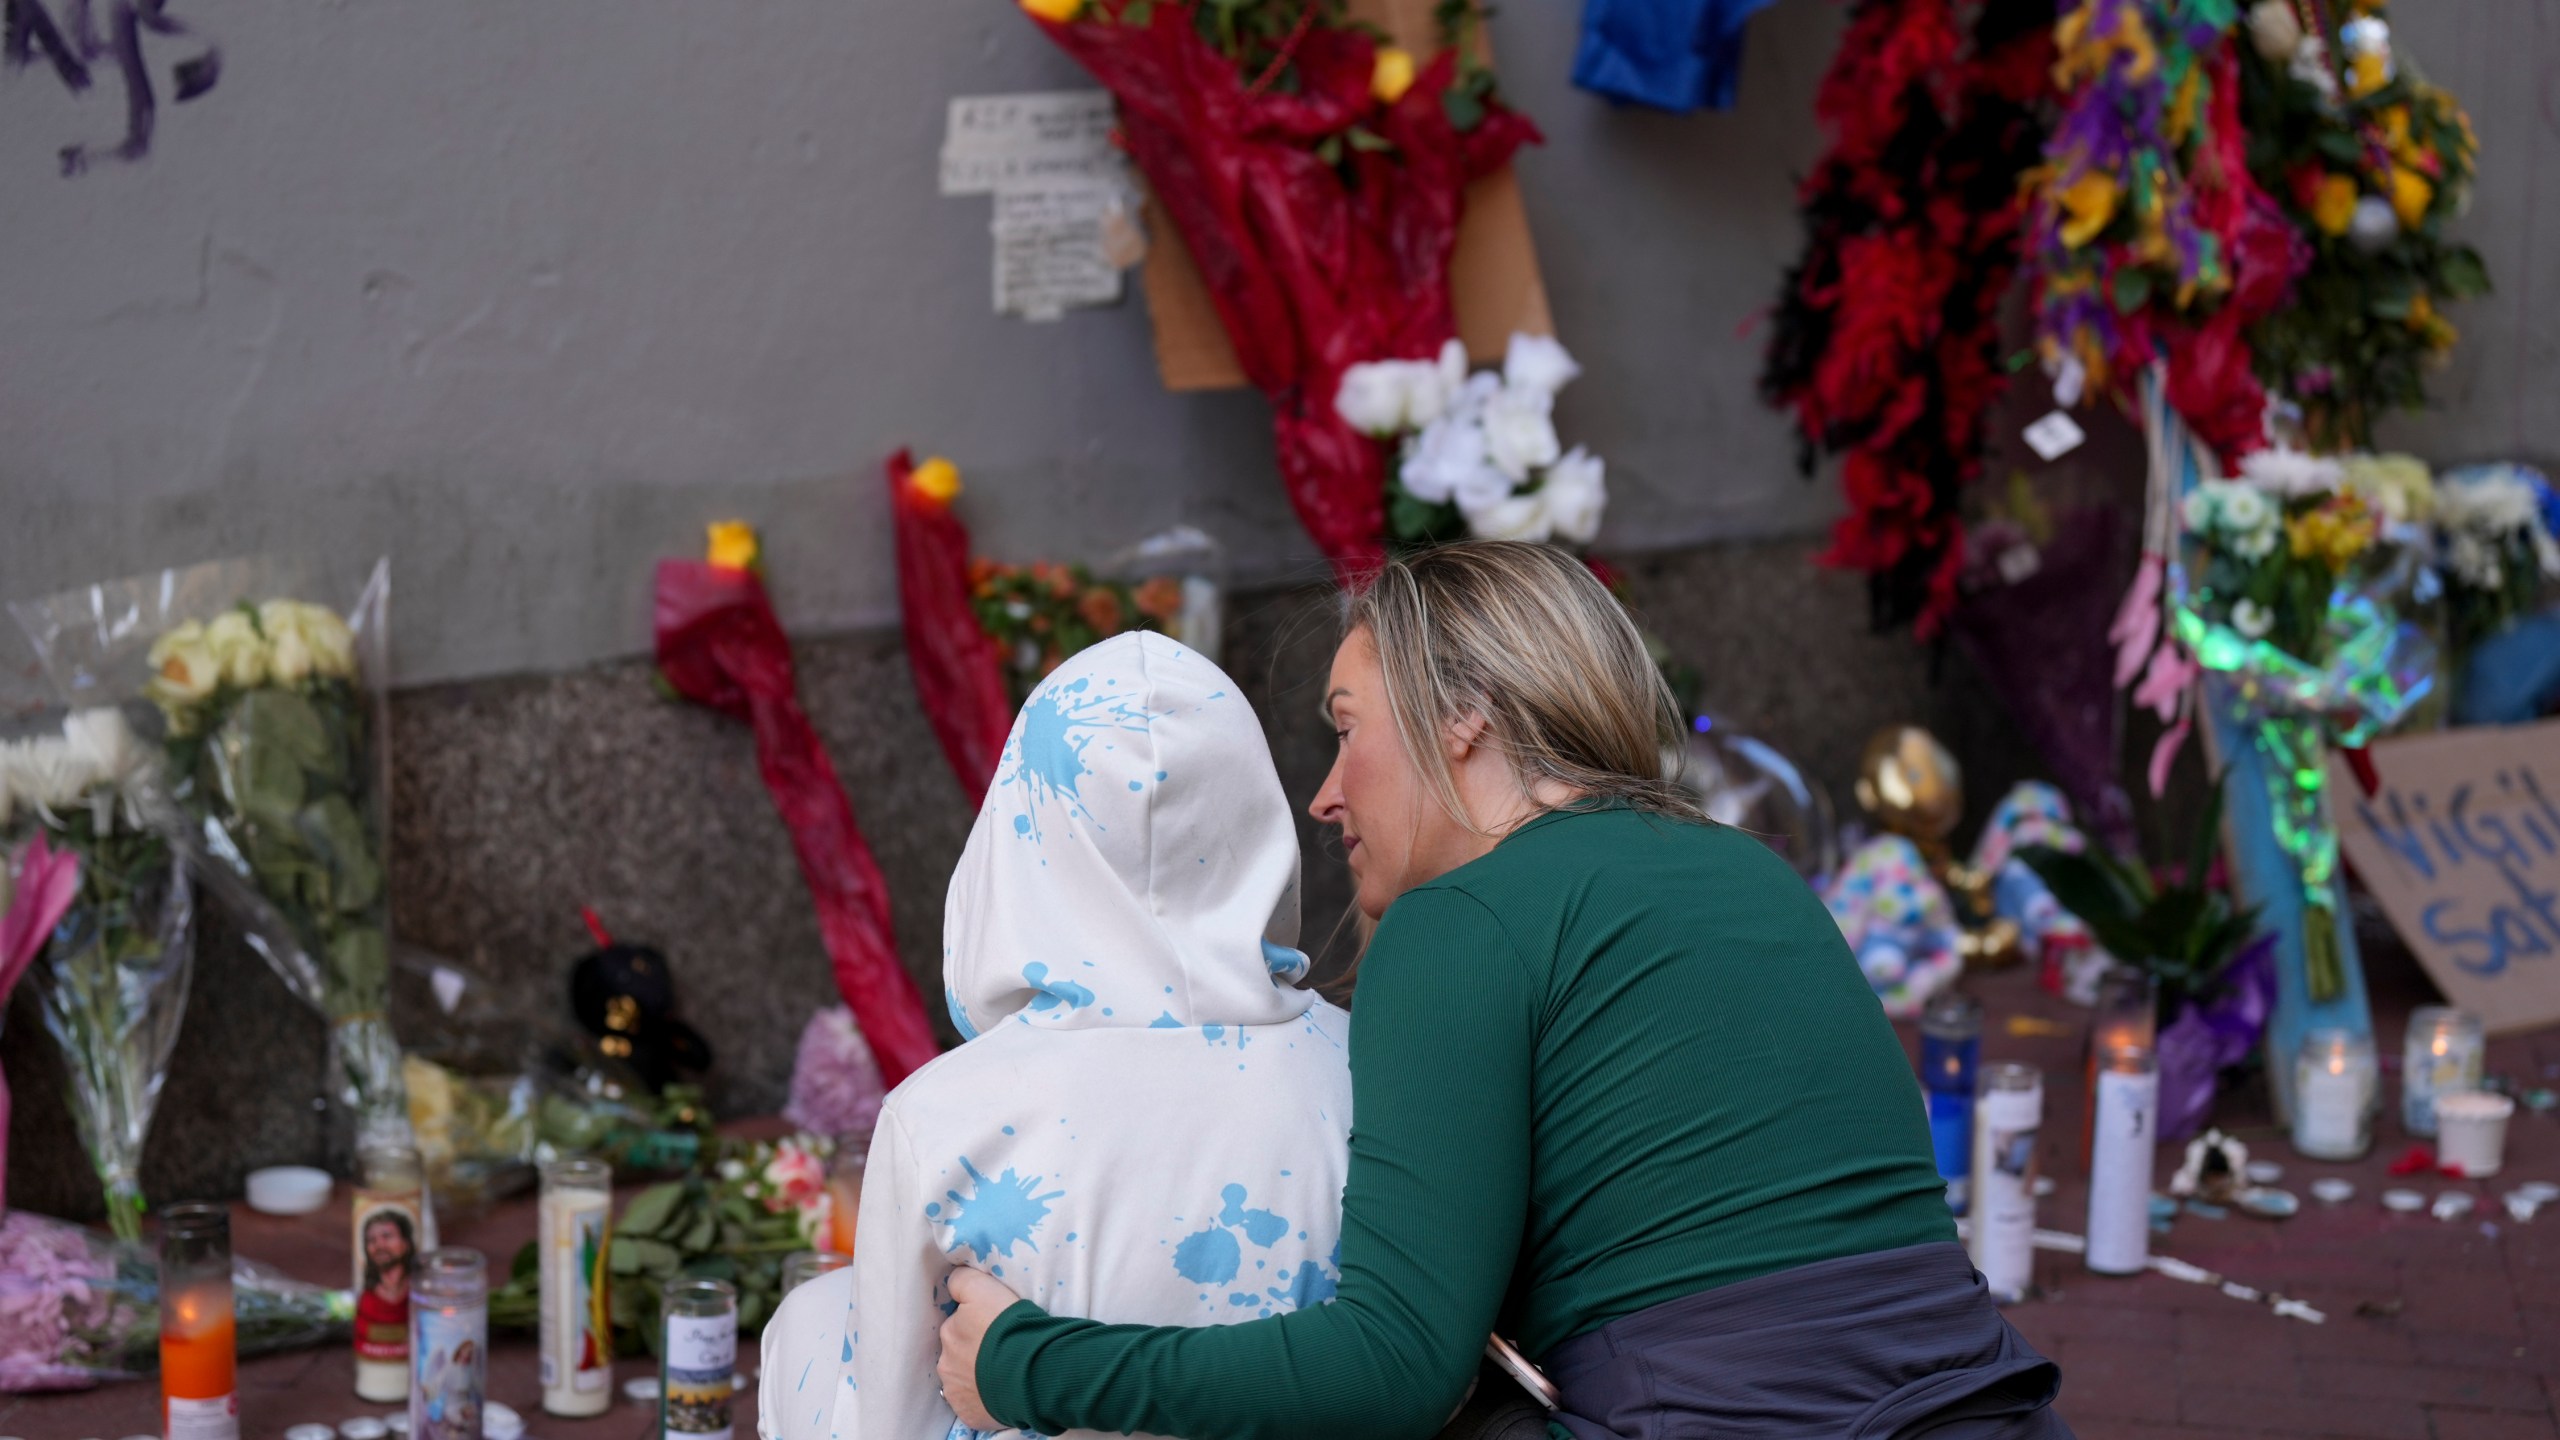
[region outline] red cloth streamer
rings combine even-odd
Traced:
[[[901,449],[886,464],[894,520],[903,633],[911,674],[920,701],[973,811],[978,808],[997,768],[1013,715],[1000,650],[980,625],[972,602],[968,575],[970,536],[947,502],[921,492],[910,483],[914,468],[909,450]]]
[[[4,1009],[15,986],[51,937],[52,932],[77,895],[79,884],[79,859],[74,851],[52,851],[45,835],[38,833],[30,842],[20,862],[16,887],[5,915],[0,917],[0,1009]],[[12,1099],[4,1076],[0,1075],[0,1212],[6,1208],[7,1142]]]
[[[791,652],[763,586],[753,573],[693,561],[665,560],[657,569],[655,601],[656,655],[661,673],[680,696],[751,724],[756,740],[760,773],[793,842],[841,992],[881,1065],[885,1081],[892,1086],[939,1053],[916,989],[897,956],[885,884],[830,759],[798,701]]]
[[[1438,55],[1392,107],[1370,95],[1376,43],[1358,30],[1318,28],[1307,33],[1291,55],[1298,84],[1289,92],[1251,90],[1235,65],[1198,34],[1190,7],[1158,3],[1136,24],[1125,17],[1128,0],[1097,0],[1078,21],[1034,21],[1116,95],[1126,145],[1195,260],[1247,378],[1274,406],[1275,448],[1287,493],[1302,523],[1346,581],[1364,573],[1384,555],[1384,447],[1352,430],[1333,409],[1342,373],[1354,363],[1431,356],[1456,330],[1448,277],[1466,185],[1499,168],[1539,133],[1525,117],[1491,102],[1481,123],[1461,135],[1441,104],[1456,72],[1454,52]],[[1357,125],[1391,144],[1391,151],[1346,147],[1343,172],[1313,152]]]

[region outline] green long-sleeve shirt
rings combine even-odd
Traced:
[[[1457,1402],[1496,1326],[1532,1356],[1625,1314],[1706,1289],[1826,1259],[1954,1238],[1914,1076],[1827,911],[1782,861],[1745,833],[1603,807],[1551,813],[1519,829],[1487,855],[1397,899],[1381,923],[1361,968],[1349,1042],[1355,1102],[1336,1298],[1272,1319],[1214,1328],[1116,1326],[1049,1316],[1027,1301],[1008,1309],[987,1333],[976,1368],[983,1399],[998,1418],[1049,1435],[1074,1427],[1223,1440],[1407,1440],[1433,1432]]]

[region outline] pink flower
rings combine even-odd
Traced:
[[[777,1144],[774,1154],[764,1168],[761,1179],[766,1192],[765,1202],[769,1211],[778,1212],[787,1208],[807,1209],[812,1202],[823,1198],[826,1174],[824,1164],[810,1151],[795,1141],[787,1140]]]
[[[2161,629],[2160,600],[2164,579],[2165,559],[2157,555],[2145,555],[2108,631],[2108,639],[2118,647],[2114,683],[2119,690],[2131,682],[2141,670],[2144,658],[2152,653]]]

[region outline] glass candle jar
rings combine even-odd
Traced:
[[[2137,1045],[2112,1046],[2099,1059],[2084,1263],[2093,1273],[2131,1276],[2148,1269],[2149,1207],[2157,1126],[2158,1069],[2152,1049]]]
[[[2378,1088],[2377,1060],[2371,1038],[2344,1029],[2324,1028],[2306,1032],[2295,1061],[2292,1142],[2297,1152],[2309,1159],[2346,1162],[2363,1157],[2371,1149]]]
[[[781,1294],[787,1296],[801,1285],[822,1275],[849,1267],[852,1262],[849,1255],[833,1251],[799,1251],[786,1256],[781,1272]]]
[[[239,1440],[236,1374],[236,1331],[227,1207],[211,1203],[186,1203],[163,1208],[158,1287],[161,1307],[160,1357],[164,1400],[163,1434],[170,1440]]]
[[[612,1180],[611,1166],[600,1160],[570,1157],[543,1165],[538,1213],[540,1309],[540,1376],[544,1411],[559,1416],[582,1417],[602,1414],[612,1403],[613,1342],[609,1318],[608,1231]]]
[[[1921,1074],[1935,1159],[1940,1176],[1948,1183],[1950,1206],[1960,1214],[1965,1209],[1982,1020],[1981,1004],[1965,995],[1945,991],[1930,1001],[1921,1018]]]
[[[366,1145],[358,1154],[358,1184],[352,1204],[352,1267],[356,1305],[352,1328],[355,1363],[354,1390],[360,1398],[381,1404],[407,1398],[410,1360],[410,1292],[420,1258],[431,1246],[426,1234],[424,1169],[419,1150],[408,1145]]]
[[[733,1286],[721,1280],[692,1278],[669,1284],[664,1293],[665,1324],[660,1391],[662,1436],[698,1436],[726,1440],[733,1434],[732,1416],[737,1334],[737,1298]]]
[[[2484,1076],[2485,1046],[2480,1018],[2456,1009],[2430,1006],[2411,1012],[2404,1046],[2402,1123],[2412,1136],[2432,1136],[2438,1131],[2433,1102],[2439,1093],[2478,1088]]]
[[[2108,968],[2100,980],[2084,1068],[2083,1169],[2093,1162],[2099,1073],[2103,1055],[2128,1047],[2155,1052],[2157,1040],[2157,983],[2151,973],[2120,964]]]
[[[2043,1104],[2042,1073],[2032,1065],[2004,1062],[1982,1067],[1976,1105],[1971,1200],[1971,1257],[1996,1302],[2006,1303],[2024,1298],[2031,1284],[2036,1201],[2037,1151]]]
[[[480,1440],[486,1392],[488,1310],[485,1260],[478,1250],[447,1248],[429,1253],[412,1288],[412,1374],[409,1392],[409,1440]]]

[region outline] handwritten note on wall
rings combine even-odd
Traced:
[[[1125,161],[1110,142],[1115,110],[1109,92],[1096,90],[956,97],[950,101],[940,162],[940,189],[945,196],[991,194],[994,249],[993,298],[995,311],[1035,320],[1056,319],[1068,308],[1115,303],[1122,295],[1124,266],[1134,263],[1136,192]]]
[[[2519,1031],[2560,1021],[2560,720],[2531,726],[2473,728],[2379,742],[2370,751],[2380,786],[2367,798],[2341,762],[2332,775],[2341,842],[2360,879],[2382,904],[2397,931],[2453,1003],[2480,1016],[2491,1033]]]

